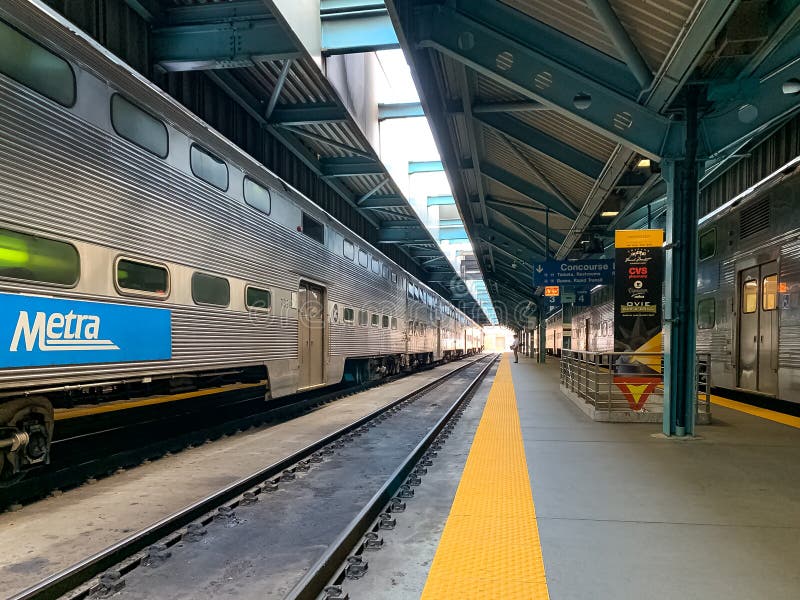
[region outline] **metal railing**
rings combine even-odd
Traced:
[[[663,353],[631,352],[589,352],[564,349],[560,363],[560,383],[563,388],[594,407],[595,411],[603,411],[609,414],[616,413],[645,412],[662,413],[664,404]],[[711,385],[710,354],[697,354],[696,372],[698,392],[697,415],[709,415],[711,408]]]

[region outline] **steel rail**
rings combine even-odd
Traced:
[[[367,531],[406,479],[416,465],[459,408],[477,387],[491,368],[496,362],[499,355],[495,355],[452,404],[445,413],[387,480],[381,488],[330,546],[294,588],[285,596],[284,600],[315,600],[338,572],[352,550]]]
[[[52,600],[60,597],[88,581],[92,578],[183,527],[265,481],[282,473],[285,469],[306,458],[320,449],[409,399],[427,391],[486,358],[482,356],[424,385],[355,421],[327,435],[286,457],[246,477],[241,479],[123,539],[103,550],[74,564],[7,599],[12,600]]]

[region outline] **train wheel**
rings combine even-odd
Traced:
[[[53,409],[49,400],[43,396],[17,399],[0,404],[0,480],[5,483],[13,480],[25,470],[48,462],[54,424]]]

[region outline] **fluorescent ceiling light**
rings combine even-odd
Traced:
[[[639,160],[637,164],[637,168],[647,168],[651,166],[651,162],[650,159],[644,158],[643,158]]]
[[[601,213],[601,217],[613,217],[618,215],[620,211],[602,211]]]

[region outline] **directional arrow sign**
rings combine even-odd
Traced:
[[[533,275],[533,283],[534,287],[551,285],[584,287],[612,283],[614,271],[614,260],[610,259],[600,260],[566,261],[549,260],[534,264]]]

